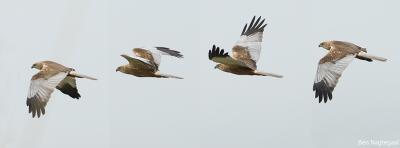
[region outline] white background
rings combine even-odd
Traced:
[[[268,1],[264,0],[226,1],[203,0],[195,2],[174,0],[164,1],[60,0],[0,0],[0,148],[55,148],[88,147],[105,148],[112,147],[167,148],[222,148],[310,147],[321,148],[356,147],[359,140],[400,140],[399,98],[397,92],[399,88],[399,49],[398,44],[400,31],[399,8],[400,3],[396,0],[376,1],[357,0],[353,1],[343,0],[330,1],[312,0],[297,1],[293,0]],[[266,18],[268,25],[265,29],[263,47],[258,65],[259,70],[285,75],[283,79],[268,77],[238,76],[213,69],[215,63],[208,60],[207,53],[213,44],[229,50],[238,39],[243,27],[255,15]],[[53,60],[75,69],[82,73],[99,78],[98,82],[79,78],[78,85],[82,99],[74,100],[58,91],[53,93],[43,118],[32,119],[25,104],[31,76],[38,71],[29,67],[34,63],[43,60]],[[319,104],[312,90],[318,60],[326,54],[326,50],[317,47],[321,41],[332,39],[350,41],[368,49],[369,53],[389,58],[386,63],[355,60],[344,73],[335,91],[333,100],[325,104]],[[162,57],[161,72],[184,76],[185,80],[167,79],[139,78],[115,72],[116,67],[127,63],[119,54],[130,53],[131,48],[144,46],[165,46],[183,52],[185,59]]]

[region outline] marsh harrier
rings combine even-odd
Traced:
[[[325,104],[329,98],[330,101],[332,98],[332,92],[337,84],[339,79],[343,72],[346,68],[353,60],[355,58],[366,61],[371,62],[375,60],[380,61],[385,61],[388,59],[367,54],[366,48],[363,48],[352,43],[341,41],[326,41],[319,44],[319,47],[329,50],[328,54],[319,61],[316,75],[313,86],[313,90],[315,91],[315,98],[319,98],[319,104],[324,100]]]
[[[283,76],[271,73],[263,72],[257,70],[257,66],[256,64],[260,56],[262,39],[263,37],[263,31],[267,24],[264,24],[265,20],[264,18],[261,22],[261,16],[255,21],[256,17],[254,16],[251,21],[249,26],[245,25],[242,31],[240,38],[236,43],[232,49],[232,57],[226,52],[222,49],[213,45],[212,49],[208,52],[209,59],[217,63],[219,63],[213,68],[217,68],[222,71],[239,75],[247,75],[270,76],[280,78],[284,77]]]
[[[166,55],[173,56],[179,58],[183,58],[183,55],[178,51],[172,50],[168,48],[164,47],[156,47],[148,49],[142,48],[134,48],[133,50],[134,56],[132,57],[125,54],[120,55],[126,59],[130,63],[122,66],[120,66],[115,70],[126,74],[128,74],[133,75],[139,77],[147,77],[166,78],[170,78],[183,79],[183,78],[176,76],[167,74],[163,74],[159,72],[159,68],[161,61],[161,57],[162,55]]]
[[[30,84],[29,91],[27,99],[26,104],[29,108],[29,113],[33,113],[32,114],[33,119],[37,115],[38,119],[40,116],[45,114],[45,108],[51,96],[51,95],[55,88],[59,89],[63,93],[68,95],[73,98],[78,99],[81,97],[77,89],[76,82],[76,78],[85,78],[93,80],[97,80],[96,79],[85,75],[79,74],[73,69],[64,66],[55,62],[49,61],[38,62],[33,64],[31,68],[41,70],[31,78],[31,82]]]

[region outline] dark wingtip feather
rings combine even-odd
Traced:
[[[265,20],[264,18],[260,23],[261,17],[260,15],[256,21],[255,22],[256,16],[254,16],[251,21],[249,26],[247,26],[247,22],[243,29],[241,35],[245,35],[248,36],[258,32],[263,32],[265,27],[268,24],[264,24]]]
[[[321,103],[323,100],[325,104],[327,101],[332,99],[332,94],[333,88],[329,87],[324,81],[321,81],[317,83],[314,83],[313,87],[313,91],[315,91],[315,98],[318,98],[319,99],[319,103]]]
[[[243,35],[245,32],[247,28],[247,23],[246,23],[242,31],[241,35]]]
[[[38,98],[35,97],[31,98],[27,98],[27,99],[26,103],[29,109],[29,113],[32,113],[32,118],[35,118],[37,116],[39,118],[40,118],[42,114],[43,116],[45,113],[45,108],[46,104],[45,102],[41,102]]]
[[[180,52],[175,50],[171,50],[170,48],[166,47],[155,47],[156,49],[168,54],[175,57],[179,58],[183,58],[183,56]]]
[[[256,16],[254,16],[251,21],[249,26],[249,30],[251,28],[253,28],[254,22]]]
[[[217,57],[228,57],[229,55],[228,53],[223,50],[225,49],[220,49],[220,48],[214,45],[213,46],[211,50],[209,50],[209,54],[208,55],[210,60],[212,60],[212,58]]]

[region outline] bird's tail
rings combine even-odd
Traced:
[[[280,75],[277,74],[264,72],[258,71],[253,72],[258,75],[265,76],[271,76],[277,78],[284,78],[282,77],[284,76]]]
[[[159,72],[156,72],[156,76],[157,75],[163,78],[173,78],[178,79],[182,79],[184,78],[180,77],[168,74],[163,74]]]
[[[358,54],[358,56],[369,59],[374,60],[385,62],[388,60],[385,58],[372,55],[368,54],[364,52],[362,52]]]
[[[97,80],[97,79],[92,77],[77,73],[76,71],[71,71],[69,74],[69,75],[80,78],[86,78],[92,80]]]

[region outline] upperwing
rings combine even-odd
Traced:
[[[263,37],[263,33],[264,29],[267,24],[264,24],[265,20],[264,18],[260,23],[261,17],[261,15],[255,22],[255,15],[247,29],[247,23],[244,27],[240,37],[239,41],[237,41],[232,50],[233,56],[233,58],[243,59],[251,59],[255,62],[257,62],[260,56],[262,39]],[[245,56],[242,51],[236,49],[245,49],[247,53]],[[240,54],[235,54],[235,52],[237,52]]]
[[[136,57],[134,58],[124,54],[120,55],[125,58],[129,63],[131,65],[135,67],[149,68],[155,70],[155,71],[159,69],[158,68],[157,65],[155,65],[150,61],[146,59],[140,57]]]

